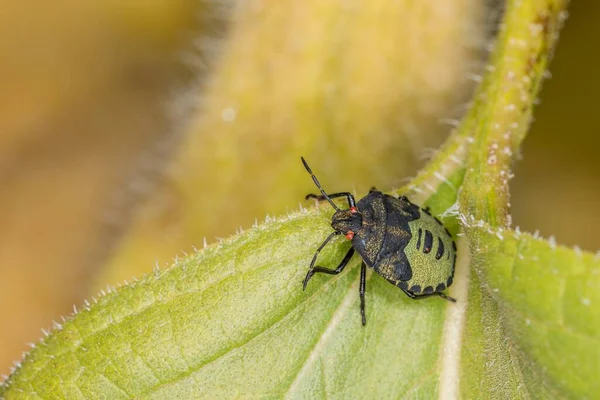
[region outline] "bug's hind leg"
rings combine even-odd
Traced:
[[[360,280],[359,292],[360,298],[360,306],[362,321],[362,325],[364,326],[366,325],[365,304],[366,281],[366,265],[363,260],[361,267]]]
[[[441,292],[437,292],[433,294],[437,294],[440,297],[451,302],[456,303],[456,299],[452,297],[448,296]]]
[[[441,292],[438,292],[423,294],[418,295],[411,292],[407,290],[401,288],[405,294],[409,297],[414,300],[417,300],[427,298],[433,296],[438,296],[441,298],[455,303],[457,299],[451,298],[453,297],[448,296]]]
[[[308,272],[304,280],[303,285],[303,290],[305,290],[309,280],[310,280],[315,273],[323,273],[332,275],[336,275],[343,271],[343,270],[350,260],[354,253],[354,248],[350,248],[350,249],[335,270],[330,269],[318,266],[313,267],[316,257],[314,257]]]

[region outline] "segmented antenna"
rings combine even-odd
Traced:
[[[332,206],[336,211],[340,211],[340,210],[331,199],[324,190],[321,186],[321,184],[313,173],[306,161],[302,156],[301,158],[302,162],[307,171],[311,176],[313,180],[313,181],[320,191],[323,196]]]

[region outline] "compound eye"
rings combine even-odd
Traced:
[[[353,231],[348,231],[345,235],[345,236],[348,240],[352,240],[355,234]]]
[[[349,209],[352,214],[353,214],[358,212],[356,207],[350,207]]]

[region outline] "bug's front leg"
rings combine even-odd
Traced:
[[[349,207],[355,207],[355,201],[354,197],[351,193],[347,192],[342,192],[338,193],[328,194],[329,198],[331,199],[339,197],[346,197],[347,201],[348,201]],[[322,195],[311,194],[307,194],[304,199],[307,199],[312,198],[317,200],[320,201],[326,200],[326,198]]]
[[[305,278],[303,284],[303,290],[305,290],[308,282],[315,273],[324,273],[332,275],[336,275],[343,271],[343,270],[350,260],[354,253],[354,248],[350,248],[350,249],[335,270],[330,269],[318,266],[314,267],[313,265],[317,257],[313,258],[313,261]]]

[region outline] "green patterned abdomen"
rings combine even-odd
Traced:
[[[421,218],[408,222],[412,236],[404,251],[412,271],[412,277],[407,283],[408,290],[416,294],[425,294],[442,291],[449,286],[452,282],[456,257],[456,246],[448,231],[439,221],[424,210],[420,210]]]

